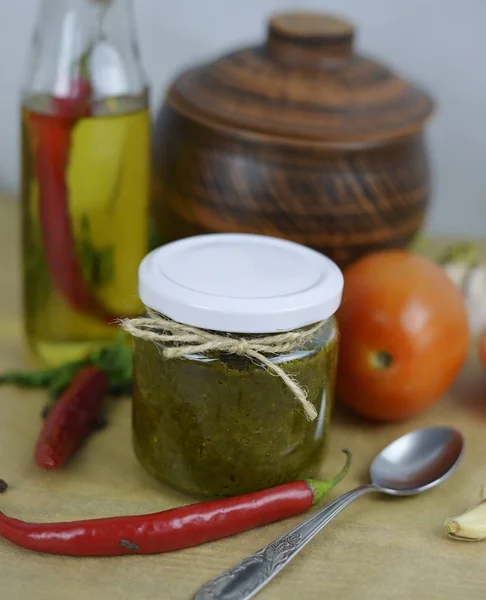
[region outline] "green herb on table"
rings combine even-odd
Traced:
[[[11,371],[0,375],[0,384],[10,384],[30,388],[44,388],[48,390],[49,396],[52,400],[58,399],[67,388],[80,370],[84,367],[90,365],[96,366],[107,373],[109,380],[109,393],[115,395],[130,394],[132,381],[132,352],[131,347],[127,345],[125,335],[120,335],[109,345],[88,354],[82,359],[66,363],[58,367],[31,371]]]

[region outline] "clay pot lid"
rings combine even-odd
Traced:
[[[224,127],[266,136],[324,143],[331,146],[353,144],[368,145],[415,133],[420,130],[433,110],[433,102],[429,95],[391,71],[388,67],[354,53],[353,47],[354,29],[351,23],[329,15],[308,13],[283,13],[270,19],[266,43],[262,46],[246,48],[224,56],[215,61],[184,72],[176,80],[169,91],[169,101],[176,109],[197,120],[203,121],[215,127]]]

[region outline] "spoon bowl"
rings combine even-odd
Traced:
[[[457,466],[464,450],[464,438],[457,430],[447,427],[432,427],[413,431],[399,438],[390,444],[377,455],[370,466],[370,477],[373,485],[381,491],[391,495],[402,496],[418,494],[438,485],[448,477]]]

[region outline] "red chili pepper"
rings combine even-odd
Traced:
[[[86,80],[74,81],[70,96],[66,98],[54,98],[53,103],[54,115],[45,115],[29,112],[29,124],[34,146],[34,156],[35,168],[39,189],[39,214],[41,234],[44,252],[51,281],[72,308],[82,313],[90,314],[108,322],[114,320],[116,316],[110,314],[103,308],[86,283],[78,260],[69,211],[69,198],[66,177],[73,129],[78,119],[90,113],[91,86]]]
[[[346,449],[347,459],[344,469],[330,481],[301,480],[257,492],[219,500],[203,502],[147,515],[117,517],[64,523],[40,524],[28,523],[0,514],[0,535],[18,546],[46,553],[81,556],[110,556],[132,554],[152,554],[185,548],[233,535],[260,526],[294,516],[307,510],[344,477],[350,467],[351,455]]]
[[[109,380],[107,373],[95,366],[89,365],[80,370],[69,387],[55,404],[47,416],[35,448],[35,461],[38,466],[47,469],[53,469],[61,467],[73,454],[79,447],[90,431],[108,392]]]
[[[90,104],[92,93],[92,87],[89,81],[85,79],[74,79],[71,83],[68,97],[54,97],[52,103],[53,111],[54,115],[71,118],[76,120],[81,117],[91,115],[91,109]]]

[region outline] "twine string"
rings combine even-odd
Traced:
[[[311,327],[282,333],[258,337],[245,337],[213,332],[176,322],[148,308],[147,316],[121,320],[120,324],[122,329],[134,337],[162,345],[162,356],[167,359],[174,359],[193,354],[199,354],[203,355],[214,351],[238,355],[260,363],[270,373],[280,378],[300,403],[308,420],[313,421],[317,416],[316,408],[308,398],[306,390],[290,375],[280,366],[268,358],[268,355],[278,356],[292,351],[302,347],[314,337],[321,327],[322,323],[315,324]]]

